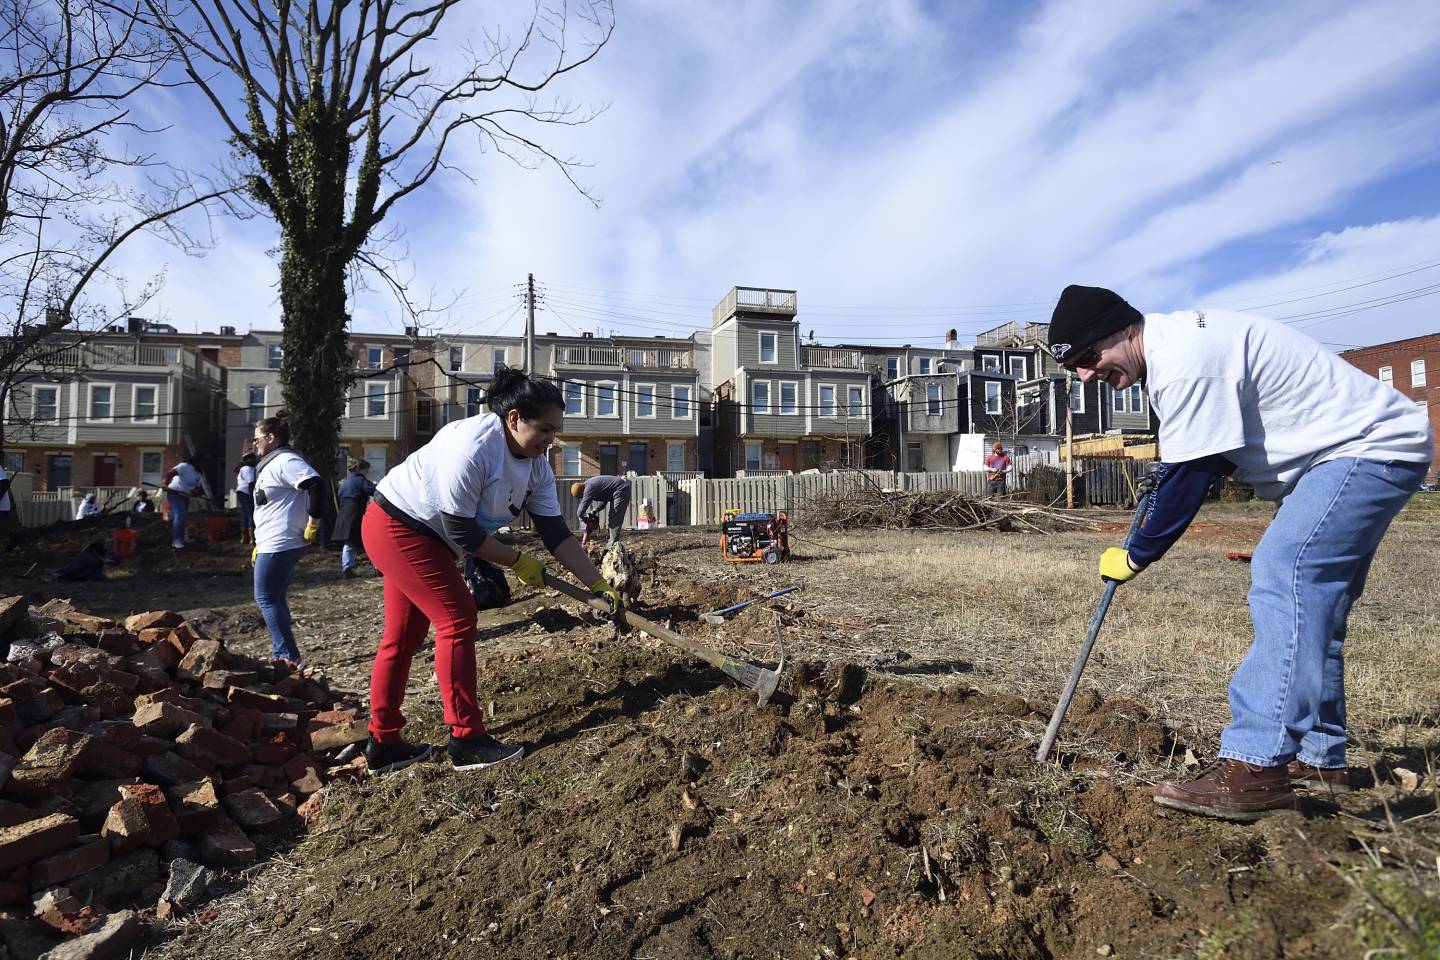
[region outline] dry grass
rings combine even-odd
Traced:
[[[834,555],[808,581],[804,603],[811,640],[839,655],[861,656],[896,648],[913,655],[900,669],[929,662],[934,681],[1010,689],[1052,703],[1069,670],[1103,589],[1094,569],[1100,551],[1121,539],[1120,530],[1035,536],[880,531],[822,536]],[[1252,549],[1271,511],[1260,504],[1216,504],[1202,510],[1201,524],[1160,563],[1116,594],[1082,684],[1111,697],[1134,698],[1173,723],[1216,734],[1227,719],[1226,683],[1251,642],[1251,627],[1246,604],[1250,567],[1225,558],[1225,551]],[[1440,512],[1422,501],[1402,514],[1391,528],[1374,563],[1366,594],[1352,613],[1347,648],[1347,691],[1352,727],[1360,738],[1402,736],[1412,724],[1433,724],[1440,702],[1440,594],[1434,582],[1440,567]],[[1117,511],[1116,524],[1129,519]]]

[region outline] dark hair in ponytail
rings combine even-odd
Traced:
[[[256,427],[261,433],[273,434],[281,445],[288,445],[290,441],[290,432],[288,422],[288,413],[282,409],[273,416],[261,419],[256,422]]]
[[[537,420],[547,412],[557,408],[564,411],[565,401],[559,389],[554,383],[533,378],[522,370],[502,365],[495,370],[487,400],[490,409],[503,418],[511,409],[516,409],[526,420]]]

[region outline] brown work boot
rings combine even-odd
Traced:
[[[1162,782],[1155,787],[1154,798],[1156,803],[1188,812],[1227,820],[1247,822],[1280,812],[1297,809],[1297,799],[1291,787],[1290,776],[1286,766],[1253,766],[1242,761],[1226,758],[1215,763],[1195,779],[1187,782]]]
[[[1322,768],[1306,764],[1297,759],[1291,761],[1286,767],[1292,788],[1309,790],[1317,793],[1333,795],[1352,792],[1353,788],[1347,767],[1335,768]]]

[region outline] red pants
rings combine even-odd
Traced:
[[[486,732],[476,697],[475,643],[477,610],[449,546],[400,524],[372,500],[362,520],[362,536],[369,559],[384,576],[384,630],[372,672],[370,733],[382,744],[398,742],[405,720],[401,710],[413,657],[423,643],[432,622],[436,628],[435,669],[443,701],[445,719],[455,737],[470,738]]]

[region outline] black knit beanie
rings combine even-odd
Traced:
[[[1062,293],[1052,316],[1049,329],[1049,348],[1053,357],[1062,364],[1099,340],[1131,325],[1143,321],[1143,315],[1117,294],[1105,288],[1076,285],[1069,285]]]

